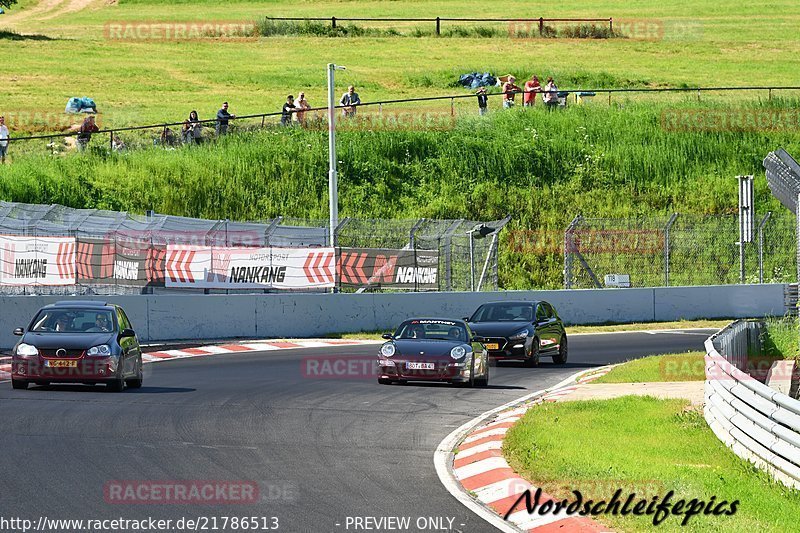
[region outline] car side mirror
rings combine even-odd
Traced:
[[[17,327],[19,328],[14,329],[13,334],[17,336],[23,336],[24,334],[25,333],[23,328],[21,327]]]
[[[469,322],[469,318],[471,317],[463,317],[462,320],[466,322]]]
[[[391,340],[393,339],[393,335],[390,333],[383,333],[381,337],[386,340]]]
[[[120,334],[120,338],[133,337],[135,337],[135,331],[131,329],[127,328],[122,330]]]

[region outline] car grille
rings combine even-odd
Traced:
[[[60,349],[40,349],[39,352],[43,357],[52,358],[78,358],[84,353],[84,349],[66,349],[66,355],[57,355],[56,352]]]
[[[502,337],[485,337],[484,345],[489,344],[498,344],[499,348],[498,350],[502,350],[506,347],[507,339]]]

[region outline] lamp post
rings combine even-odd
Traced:
[[[338,193],[337,170],[337,162],[335,138],[335,90],[334,75],[336,70],[345,70],[345,66],[340,66],[330,63],[327,67],[328,95],[329,148],[329,218],[330,246],[336,246],[335,234],[338,223]]]

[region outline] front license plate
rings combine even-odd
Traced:
[[[489,343],[485,345],[487,350],[499,350],[499,344],[495,343]]]
[[[412,370],[431,370],[435,369],[434,363],[422,363],[408,362],[407,365],[407,369]]]
[[[77,368],[77,361],[71,360],[45,360],[45,366],[52,368]]]

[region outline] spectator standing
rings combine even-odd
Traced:
[[[479,115],[483,116],[487,113],[488,107],[488,97],[486,93],[486,87],[481,87],[476,91],[479,109]]]
[[[525,92],[523,98],[523,103],[524,107],[530,107],[534,105],[535,101],[536,93],[541,91],[540,83],[537,76],[533,75],[530,80],[527,81],[524,86]]]
[[[292,126],[292,116],[297,108],[294,103],[294,99],[293,95],[288,95],[287,100],[283,105],[282,109],[281,124],[283,126]]]
[[[552,77],[548,77],[543,96],[543,100],[548,109],[551,110],[558,105],[558,89]]]
[[[519,87],[515,85],[515,77],[510,75],[509,75],[506,82],[503,85],[502,89],[504,94],[503,99],[503,107],[507,109],[513,107],[515,103],[515,92],[522,91]]]
[[[228,102],[224,102],[221,109],[217,112],[216,133],[217,137],[227,134],[228,127],[230,119],[235,119],[237,115],[230,114],[228,110],[229,106]]]
[[[184,141],[188,143],[201,144],[202,142],[202,128],[203,126],[199,119],[198,114],[196,110],[192,110],[187,121],[184,125],[185,130],[184,133],[185,136]],[[186,127],[188,122],[188,128]]]
[[[0,164],[5,164],[5,161],[8,148],[9,140],[9,130],[5,124],[5,120],[4,116],[0,115]]]
[[[99,132],[99,128],[96,124],[94,115],[89,115],[84,120],[79,129],[77,137],[77,144],[78,150],[82,152],[85,151],[91,139],[91,134]]]
[[[344,106],[343,111],[345,117],[350,117],[355,116],[356,112],[356,106],[360,105],[361,103],[359,95],[355,92],[355,88],[352,85],[348,87],[348,91],[344,94],[340,100],[340,105]]]
[[[296,106],[298,110],[295,114],[296,120],[301,126],[305,125],[305,111],[312,108],[311,106],[307,100],[306,100],[304,92],[300,92],[298,98],[296,102]]]

